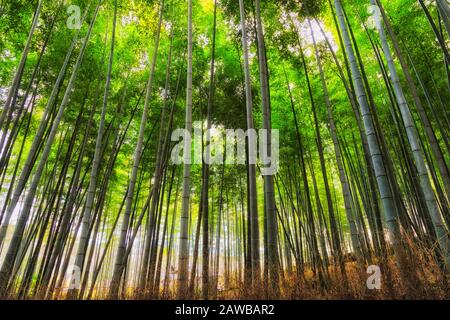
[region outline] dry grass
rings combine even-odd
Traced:
[[[231,276],[226,287],[223,277],[219,279],[219,290],[210,296],[210,300],[238,300],[249,299],[253,300],[268,299],[295,300],[337,300],[350,299],[354,300],[413,299],[450,299],[450,280],[449,273],[444,271],[437,260],[433,251],[436,247],[417,244],[417,240],[405,238],[404,248],[409,248],[407,255],[406,270],[401,273],[392,252],[384,265],[374,258],[370,264],[382,266],[382,272],[381,289],[368,289],[366,284],[367,278],[371,275],[366,273],[367,264],[363,265],[346,256],[347,263],[345,263],[346,277],[342,276],[340,269],[331,265],[320,282],[318,275],[309,269],[300,274],[293,271],[280,273],[279,293],[275,295],[269,292],[263,285],[252,292],[235,276]],[[171,287],[164,296],[160,295],[156,297],[138,292],[128,287],[125,299],[129,300],[138,299],[177,299],[175,288]],[[107,299],[108,288],[97,290],[94,294],[94,299]],[[198,288],[190,298],[195,299],[201,299],[201,293]],[[57,299],[65,299],[64,295],[60,295]]]
[[[300,277],[295,273],[280,275],[280,293],[276,296],[270,295],[264,287],[259,288],[252,293],[247,292],[243,283],[239,282],[235,279],[231,279],[229,287],[219,291],[217,295],[210,298],[222,300],[261,299],[275,298],[285,300],[337,300],[350,299],[354,300],[415,299],[450,299],[450,284],[448,275],[443,271],[430,248],[413,244],[412,241],[406,240],[405,247],[409,247],[407,266],[407,272],[401,273],[392,254],[388,260],[387,267],[382,268],[381,290],[368,289],[366,282],[370,274],[366,273],[367,265],[363,266],[354,261],[348,261],[345,265],[347,280],[341,275],[340,269],[333,266],[329,267],[325,285],[321,284],[317,275],[313,274],[312,270],[306,270]],[[200,299],[200,293],[196,291],[193,299]],[[370,264],[379,265],[379,261],[375,259]],[[174,299],[175,295],[171,293],[166,299]]]

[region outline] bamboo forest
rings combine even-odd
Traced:
[[[0,0],[0,300],[317,300],[450,299],[450,1],[441,0]]]

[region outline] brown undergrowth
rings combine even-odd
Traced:
[[[323,271],[321,277],[310,269],[300,272],[295,272],[295,267],[290,271],[280,272],[279,293],[274,293],[269,291],[263,281],[259,287],[252,290],[233,275],[226,282],[221,276],[217,291],[211,290],[209,300],[242,300],[246,299],[255,300],[273,299],[290,300],[346,300],[423,299],[450,299],[450,276],[436,258],[437,246],[417,244],[417,240],[405,238],[403,247],[408,248],[407,272],[400,272],[399,267],[392,252],[389,255],[387,263],[382,263],[380,259],[373,257],[363,263],[357,261],[352,255],[346,257],[345,268],[345,276],[337,266],[329,266],[327,270]],[[162,292],[157,296],[146,293],[139,293],[129,287],[122,299],[131,300],[147,300],[162,299],[173,300],[177,299],[176,290],[172,286],[163,296]],[[369,265],[381,266],[381,289],[369,289],[367,285],[367,278],[372,275],[366,272]],[[94,291],[93,299],[108,299],[108,287],[103,290]],[[201,289],[196,289],[188,299],[201,299]],[[64,294],[60,294],[57,299],[65,299]],[[14,295],[10,295],[8,299],[15,299]],[[34,297],[27,299],[40,299]]]
[[[408,271],[401,273],[393,255],[389,256],[387,264],[383,265],[379,259],[372,257],[370,262],[362,264],[356,261],[345,261],[345,277],[336,266],[330,266],[320,282],[318,275],[311,270],[307,270],[300,274],[285,271],[280,274],[279,294],[275,295],[266,290],[267,286],[262,285],[253,292],[249,292],[244,284],[236,280],[236,278],[230,279],[228,287],[223,287],[224,279],[219,279],[220,288],[216,294],[211,295],[210,299],[224,300],[261,299],[302,300],[361,300],[432,299],[450,299],[450,284],[448,275],[437,260],[433,252],[434,246],[424,246],[415,244],[406,238],[404,245],[408,248]],[[376,265],[381,267],[381,289],[368,289],[367,280],[371,274],[366,273],[368,265]],[[176,299],[175,291],[171,291],[163,299]],[[198,289],[190,299],[201,299],[201,293]],[[128,299],[138,298],[151,299],[151,297],[141,297],[131,294]],[[406,273],[408,279],[403,279]]]

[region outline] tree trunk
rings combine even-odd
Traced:
[[[381,149],[377,138],[375,129],[366,94],[361,75],[351,43],[347,26],[344,19],[342,6],[340,0],[334,0],[335,7],[345,46],[345,50],[350,64],[351,73],[359,103],[366,136],[367,136],[368,144],[372,163],[382,202],[385,220],[389,231],[391,240],[394,245],[395,252],[400,263],[402,263],[402,249],[400,246],[401,237],[396,206],[386,171],[386,166],[383,158]]]
[[[28,36],[27,41],[23,50],[20,62],[14,77],[12,85],[8,93],[2,112],[0,116],[0,130],[1,130],[3,126],[5,118],[9,111],[9,109],[14,107],[18,92],[20,84],[23,74],[29,51],[30,51],[31,41],[35,30],[38,24],[39,19],[43,0],[39,0],[37,7],[35,11],[33,19],[30,30]],[[3,133],[0,131],[2,137],[7,135],[7,127],[3,128]],[[0,145],[0,150],[2,150],[3,145]]]
[[[183,299],[187,298],[189,293],[187,291],[188,285],[189,243],[188,232],[190,207],[191,153],[191,141],[190,137],[192,132],[192,75],[193,41],[192,18],[192,0],[188,0],[188,35],[187,78],[186,101],[185,132],[183,154],[183,160],[184,168],[183,173],[182,206],[180,226],[180,243],[178,269],[178,298]]]
[[[275,297],[279,295],[279,275],[277,221],[275,202],[274,183],[273,178],[274,172],[263,172],[264,182],[264,189],[265,211],[267,222],[267,247],[268,257],[269,279],[270,290],[269,295]],[[265,137],[259,139],[267,139],[262,142],[265,146],[267,159],[262,159],[264,165],[267,169],[272,166],[271,171],[273,171],[273,167],[277,165],[272,162],[272,134],[269,86],[266,50],[265,46],[261,15],[260,0],[255,0],[256,20],[258,45],[260,80],[262,107],[263,122],[262,127],[267,133]]]
[[[259,230],[257,199],[256,170],[255,162],[256,156],[256,137],[249,133],[248,138],[248,163],[249,203],[249,209],[251,237],[251,261],[252,287],[256,289],[259,285],[260,281],[260,277]],[[245,10],[243,0],[239,0],[240,12],[240,19],[242,40],[244,67],[246,100],[247,120],[247,129],[250,131],[254,129],[252,110],[253,110],[253,105],[251,87],[251,83],[248,42],[246,25]]]
[[[17,254],[26,224],[28,220],[35,195],[41,176],[45,166],[60,122],[63,116],[65,108],[67,105],[74,86],[78,71],[84,56],[85,51],[97,17],[101,2],[101,0],[99,0],[93,18],[86,35],[81,49],[65,93],[64,97],[62,101],[48,137],[43,151],[24,202],[24,205],[19,217],[6,255],[0,272],[0,294],[5,293],[4,291],[10,279],[11,273]],[[7,214],[11,214],[17,204],[12,202]]]
[[[116,255],[114,269],[109,292],[110,298],[117,298],[120,284],[120,280],[125,266],[125,251],[129,222],[133,204],[133,200],[139,166],[143,150],[144,137],[148,116],[150,101],[152,93],[154,76],[158,51],[164,6],[164,0],[162,0],[160,10],[154,49],[150,70],[149,78],[146,89],[146,93],[143,113],[141,118],[137,144],[136,145],[133,158],[133,166],[127,192],[124,216],[122,222],[119,242]]]
[[[446,228],[441,216],[436,202],[435,195],[430,182],[421,143],[410,111],[403,92],[398,74],[392,57],[383,26],[377,28],[384,54],[387,62],[394,91],[400,111],[414,159],[416,168],[419,176],[420,185],[426,201],[427,207],[431,217],[445,263],[446,267],[450,268],[450,244]],[[371,5],[377,5],[375,0],[371,0]]]

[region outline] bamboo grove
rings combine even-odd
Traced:
[[[278,298],[285,299],[320,298],[448,298],[450,258],[450,71],[449,67],[450,7],[447,0],[187,0],[32,0],[4,0],[0,4],[0,298],[4,299],[178,299]],[[279,131],[279,162],[276,174],[263,174],[267,162],[230,164],[226,152],[220,164],[209,164],[212,141],[229,129],[266,129],[269,145],[275,129]],[[200,144],[184,139],[182,164],[174,163],[171,157],[177,144],[171,137],[176,128],[200,134]],[[382,288],[373,290],[366,285],[368,266],[380,267]],[[248,134],[245,149],[247,159],[257,140]],[[188,162],[197,147],[201,151],[200,162]],[[218,150],[227,150],[226,140],[220,141]]]

